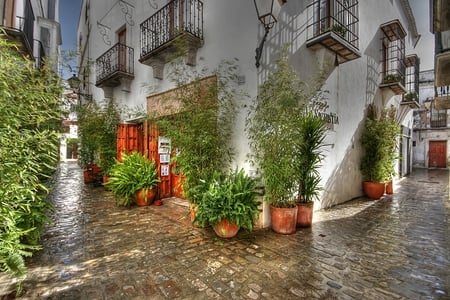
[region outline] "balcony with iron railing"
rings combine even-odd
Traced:
[[[381,25],[381,52],[382,62],[381,60],[382,68],[382,81],[380,85],[380,89],[390,89],[396,94],[403,94],[406,92],[405,83],[406,64],[405,57],[405,39],[406,33],[401,23],[397,20],[391,21]]]
[[[450,84],[449,86],[445,86],[435,87],[435,91],[434,106],[437,110],[445,110],[450,109]]]
[[[120,85],[122,79],[134,79],[134,49],[121,43],[117,43],[103,54],[96,60],[96,87],[114,87]]]
[[[177,56],[186,55],[186,64],[191,65],[196,65],[196,55],[197,51],[203,44],[203,3],[198,0],[172,0],[140,25],[140,62],[147,65],[152,66],[154,77],[162,80],[164,64]]]
[[[6,36],[8,40],[19,45],[19,50],[23,53],[30,56],[32,58],[34,58],[33,52],[34,50],[34,32],[33,27],[34,19],[34,15],[31,10],[31,13],[28,13],[25,17],[17,16],[11,20],[4,20],[0,19],[0,26],[5,32]]]
[[[348,1],[340,0],[315,0],[307,7],[308,15],[307,38],[306,46],[312,49],[327,48],[336,54],[339,63],[342,63],[359,58],[361,55],[359,51],[359,39],[358,32],[359,28],[358,7],[358,0],[352,0]]]
[[[419,108],[419,77],[420,69],[419,71],[420,59],[416,54],[406,56],[405,61],[405,67],[406,65],[405,74],[405,84],[406,94],[403,94],[401,105],[409,106],[412,109]]]

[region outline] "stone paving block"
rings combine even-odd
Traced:
[[[313,228],[300,229],[292,236],[277,235],[269,229],[259,229],[253,232],[241,231],[232,239],[218,239],[211,228],[202,229],[191,225],[188,216],[188,208],[179,200],[166,199],[163,206],[134,207],[126,208],[116,207],[112,195],[103,189],[83,185],[81,172],[76,164],[61,164],[61,172],[65,175],[58,178],[52,196],[55,207],[52,217],[54,221],[42,236],[44,248],[29,260],[29,272],[24,284],[24,299],[283,299],[450,299],[449,265],[449,244],[448,170],[418,170],[403,180],[393,196],[374,201],[361,198],[315,213]],[[10,293],[11,280],[0,275],[0,296]],[[67,199],[77,199],[78,203],[69,203]],[[429,180],[437,182],[430,188]]]

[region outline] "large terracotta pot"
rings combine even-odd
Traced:
[[[386,184],[386,194],[393,194],[393,182],[392,180],[387,183]]]
[[[225,238],[229,238],[233,237],[237,234],[239,230],[239,226],[235,223],[233,222],[229,222],[227,218],[226,220],[225,218],[221,220],[222,221],[216,223],[213,227],[214,230],[216,234],[220,237]]]
[[[313,213],[314,203],[312,200],[311,202],[305,203],[299,203],[297,206],[298,211],[297,220],[297,226],[300,227],[311,227],[312,225]]]
[[[156,189],[152,188],[154,189],[141,189],[137,191],[135,196],[136,200],[136,205],[141,206],[145,206],[150,205],[153,201],[156,195]]]
[[[364,181],[363,184],[363,190],[367,197],[371,199],[378,199],[382,197],[384,195],[385,191],[385,183],[381,183],[368,181]]]
[[[292,234],[296,232],[297,218],[298,210],[297,206],[290,208],[282,208],[270,206],[270,210],[272,229],[274,232],[282,234]]]

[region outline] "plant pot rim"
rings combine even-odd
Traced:
[[[282,209],[284,208],[289,209],[296,208],[297,205],[295,204],[290,205],[292,206],[286,207],[275,206],[271,204],[270,203],[270,207]]]

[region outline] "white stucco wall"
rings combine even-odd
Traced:
[[[316,209],[331,206],[362,195],[359,165],[360,153],[359,138],[367,105],[373,102],[381,106],[398,105],[402,96],[395,96],[392,92],[380,89],[380,25],[391,20],[398,19],[408,33],[409,24],[399,2],[395,0],[371,1],[359,1],[359,49],[362,57],[334,67],[334,55],[326,50],[316,51],[306,47],[306,29],[308,14],[305,7],[312,1],[288,1],[282,9],[278,22],[272,29],[265,44],[260,68],[256,69],[254,60],[255,50],[263,34],[263,29],[258,23],[253,1],[231,0],[204,0],[204,44],[197,54],[197,69],[207,68],[211,70],[217,67],[220,61],[238,59],[238,73],[246,81],[238,87],[250,96],[240,99],[242,106],[235,125],[233,144],[236,150],[235,165],[250,168],[245,159],[249,151],[247,139],[244,130],[244,122],[249,101],[257,95],[257,88],[274,68],[279,49],[287,44],[292,65],[306,81],[317,75],[321,68],[325,69],[324,89],[329,91],[328,100],[328,112],[337,114],[339,121],[329,133],[327,137],[325,150],[326,156],[321,172],[324,190],[321,202],[314,205]],[[129,107],[145,107],[147,96],[170,89],[174,84],[166,80],[153,79],[153,69],[138,62],[139,56],[139,24],[155,12],[165,4],[166,0],[142,1],[129,1],[128,11],[133,22],[127,24],[124,11],[117,1],[97,1],[90,1],[91,13],[89,45],[86,49],[87,57],[94,60],[117,42],[116,32],[125,25],[127,29],[127,44],[134,48],[134,69],[135,77],[125,92],[122,85],[113,90],[113,100]],[[405,110],[399,113],[402,117],[401,124],[412,129],[412,113]],[[83,41],[87,40],[87,25],[83,21],[83,10],[78,33],[83,36]],[[103,90],[92,87],[93,98],[100,100],[106,97]],[[415,53],[410,36],[405,38],[406,48],[406,55]],[[168,63],[164,71],[165,77],[170,72]],[[90,81],[95,84],[95,76],[91,75]],[[95,68],[91,68],[91,73],[95,75]]]

